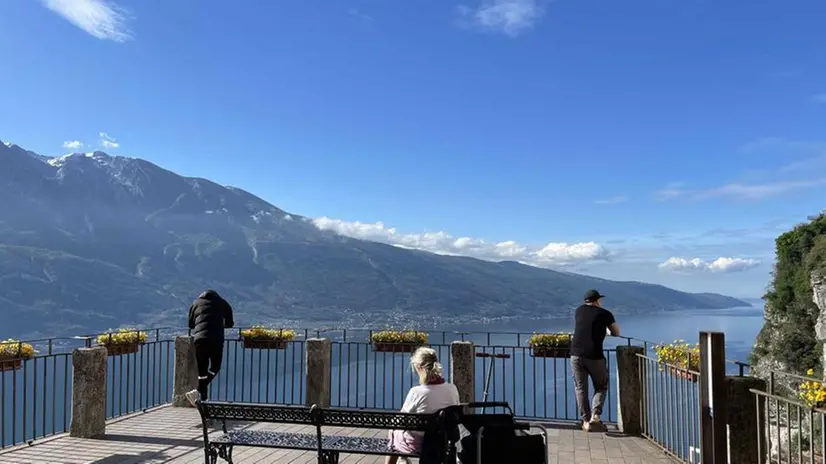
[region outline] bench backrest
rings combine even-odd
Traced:
[[[393,430],[419,431],[424,432],[432,430],[440,424],[438,414],[420,414],[385,411],[324,408],[318,411],[321,426],[332,427],[365,428]]]
[[[203,419],[212,419],[222,421],[246,421],[311,425],[317,425],[317,413],[310,408],[302,406],[237,403],[205,401],[197,404]]]

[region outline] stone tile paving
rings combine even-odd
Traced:
[[[95,440],[70,438],[66,435],[40,441],[31,446],[24,446],[0,452],[0,464],[70,464],[79,463],[102,464],[135,464],[139,463],[192,464],[204,462],[200,421],[196,411],[191,409],[166,407],[111,422],[107,425],[107,437]],[[663,453],[641,438],[627,437],[612,433],[587,433],[564,426],[552,426],[549,431],[550,464],[640,464],[673,463]],[[316,455],[312,452],[238,447],[234,453],[234,461],[239,464],[268,463],[303,464],[316,463]],[[383,456],[341,455],[341,464],[383,464]],[[387,431],[355,429],[330,429],[331,433],[359,436],[384,436]],[[289,432],[314,432],[309,428],[301,426],[275,426],[271,424],[250,424],[251,429],[276,429]]]

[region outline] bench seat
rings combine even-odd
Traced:
[[[230,444],[240,446],[263,447],[314,451],[318,448],[317,436],[313,434],[281,432],[262,430],[232,430],[210,441],[216,444]],[[322,437],[322,450],[329,451],[373,455],[391,455],[405,457],[418,457],[414,454],[402,453],[388,447],[388,439],[384,437],[356,437],[332,435],[327,435]]]
[[[280,432],[261,430],[232,430],[210,441],[217,444],[232,444],[242,446],[263,447],[304,450],[317,450],[317,436],[313,434],[299,433]]]

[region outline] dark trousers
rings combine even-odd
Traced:
[[[195,347],[198,376],[198,390],[202,400],[208,400],[208,389],[211,382],[217,375],[221,367],[223,355],[223,341],[217,342],[206,340],[199,340],[195,342]]]
[[[580,415],[583,421],[590,421],[592,414],[592,409],[589,399],[588,379],[590,376],[595,392],[593,399],[593,413],[601,416],[609,385],[609,376],[606,359],[590,359],[572,356],[571,363],[575,386],[575,394],[579,409]]]

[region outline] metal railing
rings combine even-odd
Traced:
[[[419,384],[418,379],[410,366],[410,351],[377,351],[373,344],[368,342],[333,342],[332,347],[332,372],[331,405],[339,407],[349,407],[375,409],[400,410],[410,388]],[[435,350],[444,370],[444,376],[448,378],[450,371],[450,345],[427,344]]]
[[[245,349],[243,339],[227,339],[224,344],[224,351],[222,367],[210,386],[210,398],[223,401],[289,404],[303,404],[305,396],[304,370],[305,366],[305,340],[299,340],[288,342],[282,347],[270,349]]]
[[[700,437],[699,386],[700,373],[689,369],[664,363],[655,358],[650,357],[646,354],[637,355],[639,372],[642,384],[640,417],[643,436],[647,438],[673,457],[688,463],[699,462]]]
[[[173,382],[174,350],[174,340],[155,340],[141,345],[136,353],[109,356],[107,360],[106,418],[114,418],[160,406],[171,402]]]
[[[826,411],[813,408],[802,402],[759,390],[750,389],[756,400],[755,404],[758,420],[757,430],[758,454],[762,462],[790,464],[822,464],[826,455]]]
[[[229,401],[289,404],[303,404],[306,396],[305,372],[306,338],[324,337],[332,340],[331,402],[333,406],[399,410],[409,389],[419,382],[409,365],[410,353],[377,351],[371,342],[371,329],[297,329],[297,338],[276,349],[249,349],[240,336],[241,328],[226,331],[222,368],[210,388],[210,398]],[[437,350],[447,378],[450,372],[450,342],[471,341],[476,345],[475,398],[509,402],[517,416],[526,419],[576,421],[579,417],[569,358],[534,357],[528,343],[531,333],[423,331],[429,334],[429,345]],[[39,350],[49,353],[23,362],[20,370],[0,372],[2,430],[0,434],[0,448],[68,430],[71,408],[71,349],[80,346],[92,346],[97,339],[91,336],[36,341]],[[616,360],[615,345],[641,345],[646,354],[639,357],[643,397],[642,414],[644,435],[672,455],[686,462],[694,462],[693,453],[699,445],[699,406],[697,381],[699,373],[660,363],[651,349],[661,344],[629,337],[607,338],[605,352],[611,380],[602,419],[609,423],[616,423],[617,384],[613,373]],[[107,417],[112,418],[166,404],[171,400],[175,351],[174,336],[187,332],[174,329],[140,329],[149,333],[151,339],[134,353],[108,357]],[[732,362],[731,369],[743,376],[749,368],[748,364]]]
[[[8,364],[0,370],[0,417],[3,421],[0,430],[0,448],[26,443],[31,443],[33,440],[67,431],[70,423],[72,362],[70,353],[47,353],[19,361],[19,365],[14,363]]]
[[[475,368],[475,398],[483,398],[486,392],[487,401],[507,401],[516,415],[524,419],[552,420],[557,421],[579,421],[580,417],[576,401],[574,382],[569,357],[549,357],[535,356],[531,348],[526,346],[476,346],[477,356]],[[609,373],[611,378],[602,417],[603,422],[616,423],[616,410],[613,399],[617,397],[617,385],[612,374],[616,361],[616,350],[607,348],[604,353]],[[589,381],[590,395],[594,394]]]

